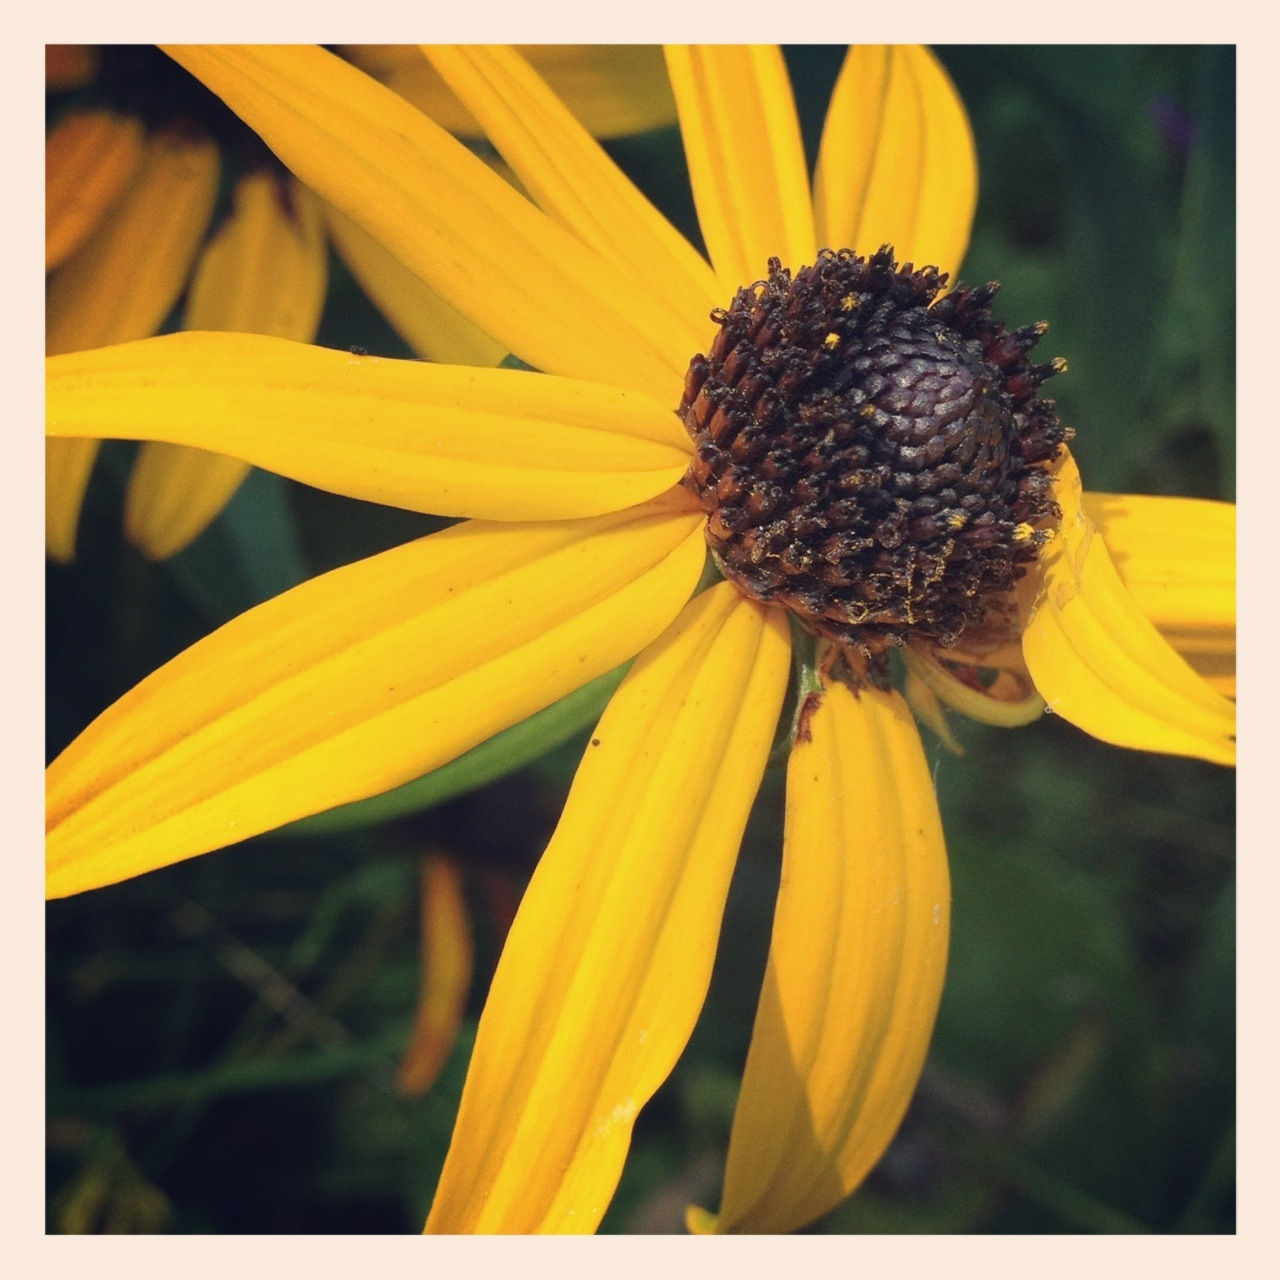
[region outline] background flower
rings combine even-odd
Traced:
[[[1011,795],[1010,804],[1016,811],[1017,805],[1016,799],[1011,798],[1014,794],[1008,776],[1002,776],[1001,779],[1002,785],[1010,789]],[[1043,303],[1033,302],[1029,304],[1029,309],[1037,313],[1048,310]],[[1005,280],[1007,290],[1009,286],[1009,271],[1002,266],[993,274],[1000,274]],[[1053,802],[1052,795],[1055,793],[1049,793],[1051,794],[1043,798],[1039,797],[1034,798],[1041,803],[1047,803],[1052,804]],[[1060,332],[1061,331],[1062,323],[1057,321],[1057,317],[1052,310],[1047,311],[1053,319],[1057,322],[1057,326]],[[1078,367],[1078,361],[1074,354],[1067,347],[1067,354],[1071,356],[1073,361],[1073,366]],[[1078,738],[1072,737],[1070,741],[1072,745],[1073,755],[1078,746]],[[1064,938],[1074,938],[1078,936],[1074,931],[1068,931],[1063,934]],[[1019,742],[1016,744],[1019,749],[1019,754],[1026,750],[1025,742]],[[1000,996],[998,1003],[1003,1003],[1007,998],[1007,994],[1005,994]],[[981,272],[966,271],[966,275],[974,276],[977,274],[981,274]],[[962,904],[958,903],[957,917],[960,917]],[[942,772],[946,772],[948,767],[947,763],[943,761]],[[764,897],[766,901],[771,897],[770,893],[766,891]],[[1000,976],[1003,978],[1007,976],[1002,966]],[[1021,163],[1025,160],[1025,156],[1019,155],[1019,163]],[[1056,832],[1061,830],[1061,827],[1056,826],[1052,829]],[[1072,1030],[1076,1030],[1076,1024],[1073,1020],[1072,1025]],[[998,868],[998,870],[1004,870],[1007,875],[1008,868]],[[973,753],[973,745],[969,743],[971,754]],[[982,145],[981,133],[979,138],[980,148]],[[1174,488],[1182,487],[1181,484],[1173,485]],[[1017,916],[1021,913],[1015,910],[1014,915]],[[1040,733],[1040,728],[1037,727],[1036,733]],[[990,797],[988,796],[983,799],[989,801]],[[1061,399],[1065,400],[1065,392]],[[1122,483],[1133,483],[1131,482],[1125,481]],[[1095,474],[1095,472],[1091,472],[1091,476]],[[1049,732],[1053,732],[1051,726]],[[1053,1042],[1057,1045],[1057,1039]],[[797,76],[798,82],[801,78]],[[637,1147],[637,1154],[639,1151],[639,1147]],[[1103,429],[1099,428],[1099,432]],[[1134,486],[1138,488],[1142,486]],[[102,705],[100,701],[98,705]],[[1014,769],[1013,773],[1017,773]],[[1034,828],[1034,823],[1031,824]],[[688,1105],[687,1100],[685,1105]],[[731,930],[727,932],[733,932]]]

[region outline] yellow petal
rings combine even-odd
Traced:
[[[97,440],[74,439],[54,440],[46,440],[45,477],[46,552],[51,558],[60,563],[69,563],[74,559],[76,532],[83,498],[99,446]]]
[[[546,371],[642,389],[674,403],[685,372],[685,361],[672,364],[660,314],[653,301],[545,215],[448,134],[394,93],[333,55],[313,46],[180,46],[168,50],[254,128],[298,176],[370,234],[449,303],[527,363]]]
[[[112,882],[225,845],[297,818],[389,789],[433,769],[627,659],[663,629],[692,590],[705,558],[699,520],[666,501],[591,520],[543,525],[464,524],[318,577],[236,618],[154,673],[100,716],[51,764],[48,775],[48,893],[58,897]]]
[[[849,1194],[879,1160],[901,1121],[922,1069],[942,990],[949,931],[949,881],[942,831],[930,771],[911,714],[898,694],[866,689],[858,695],[833,684],[810,721],[812,739],[796,741],[788,769],[783,867],[769,959],[733,1126],[718,1230],[785,1233],[812,1221]]]
[[[218,182],[218,155],[214,144],[170,133],[151,138],[135,181],[94,234],[50,277],[46,310],[46,347],[50,354],[89,349],[148,336],[157,331],[184,289],[211,215]]]
[[[727,300],[713,273],[689,243],[634,185],[533,70],[512,50],[498,46],[424,46],[424,51],[446,82],[482,124],[486,134],[540,207],[632,280],[635,290],[652,295],[665,309],[672,364],[682,364],[708,344],[709,311]]]
[[[142,129],[139,121],[107,111],[79,111],[64,117],[46,138],[46,272],[61,263],[82,243],[128,186],[142,159]]]
[[[88,349],[143,337],[156,331],[180,296],[212,210],[218,175],[217,151],[212,144],[163,134],[149,141],[137,178],[95,232],[50,278],[46,303],[46,344],[50,354]],[[98,445],[90,441],[50,442],[46,456],[46,537],[50,556],[65,561],[72,559],[81,502]]]
[[[242,177],[235,186],[231,213],[205,248],[194,275],[183,321],[184,328],[259,333],[302,341],[311,340],[318,327],[327,285],[327,258],[320,206],[316,197],[293,178],[259,170]]]
[[[886,243],[893,244],[899,261],[935,265],[955,276],[967,247],[977,196],[976,152],[964,107],[944,70],[928,50],[915,46],[854,46],[849,50],[835,88],[824,127],[815,177],[814,198],[820,242],[833,248],[848,247],[867,255]]]
[[[327,282],[327,254],[317,199],[292,179],[261,171],[244,176],[235,186],[233,211],[202,253],[193,278],[184,318],[184,327],[268,334],[300,341],[311,340],[318,326]],[[125,534],[148,555],[157,559],[172,555],[190,543],[223,509],[249,469],[244,461],[167,444],[145,443],[130,475],[125,504]]]
[[[49,360],[46,385],[47,431],[52,436],[92,436],[158,440],[216,450],[316,486],[363,499],[446,515],[507,519],[568,518],[619,509],[656,496],[677,482],[688,464],[687,438],[670,408],[610,387],[508,369],[479,369],[359,356],[256,335],[180,333],[135,344]]]
[[[674,124],[675,108],[660,49],[656,46],[620,45],[529,45],[516,47],[595,138],[614,138]],[[346,57],[383,82],[451,132],[466,137],[481,137],[484,131],[413,45],[347,45],[339,48]]]
[[[125,531],[127,539],[152,559],[163,559],[182,550],[210,525],[235,494],[251,467],[239,459],[183,446],[149,442],[142,447],[130,473],[125,502]]]
[[[986,685],[976,678],[977,669],[963,673],[975,678],[965,680],[951,665],[967,666],[948,650],[935,651],[925,645],[912,645],[901,650],[904,664],[910,674],[916,677],[935,695],[951,708],[984,724],[1005,728],[1022,727],[1037,720],[1044,713],[1044,701],[1032,682],[1020,660],[1016,668],[1000,670],[992,683]]]
[[[668,46],[666,54],[700,226],[713,264],[728,291],[767,276],[767,260],[775,255],[793,269],[814,262],[817,247],[807,170],[798,121],[785,64],[777,46]]]
[[[965,753],[963,747],[953,735],[939,699],[922,677],[908,668],[903,682],[903,693],[917,720],[926,725],[952,754],[962,757]]]
[[[695,599],[665,635],[641,655],[606,709],[581,764],[557,831],[539,864],[510,931],[482,1017],[451,1146],[427,1226],[430,1232],[593,1232],[616,1187],[636,1114],[665,1078],[686,1042],[705,996],[726,893],[741,836],[767,757],[787,679],[789,640],[785,619],[720,584]]]
[[[396,1075],[399,1089],[410,1096],[428,1092],[450,1054],[460,1026],[471,981],[473,949],[469,916],[463,890],[461,871],[454,860],[442,854],[432,852],[422,859],[420,920],[422,969],[420,998],[408,1044]]]
[[[1029,671],[1048,708],[1101,740],[1138,749],[1193,756],[1225,764],[1235,763],[1234,707],[1190,668],[1147,619],[1121,581],[1104,542],[1082,506],[1078,469],[1066,451],[1056,473],[1055,496],[1064,513],[1059,534],[1042,553],[1044,584],[1024,631],[1023,649]]]
[[[421,356],[439,362],[494,367],[506,357],[506,349],[460,314],[363,230],[331,205],[324,204],[325,221],[335,247],[362,288],[407,344]]]
[[[1236,630],[1236,516],[1234,504],[1194,499],[1117,494],[1084,493],[1084,509],[1105,540],[1121,579],[1140,609],[1187,661],[1221,693],[1234,697]]]

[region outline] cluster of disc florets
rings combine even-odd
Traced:
[[[1039,323],[1008,332],[989,312],[998,284],[959,288],[938,299],[947,277],[932,267],[897,266],[890,246],[868,257],[822,249],[815,264],[792,273],[771,258],[768,279],[739,290],[730,307],[711,313],[720,328],[709,352],[691,361],[679,411],[695,443],[695,457],[685,480],[708,512],[706,539],[722,571],[749,595],[786,606],[812,631],[874,657],[917,636],[946,646],[1016,582],[1050,534],[1041,526],[1057,515],[1044,467],[1067,436],[1050,401],[1035,396],[1041,383],[1066,366],[1060,360],[1034,365],[1027,356],[1047,327]]]

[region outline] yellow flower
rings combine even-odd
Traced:
[[[419,776],[637,654],[592,736],[557,828],[519,907],[482,1016],[453,1140],[427,1225],[429,1231],[593,1231],[613,1194],[637,1113],[673,1067],[703,1003],[733,861],[785,700],[792,647],[787,611],[722,581],[697,594],[711,524],[683,485],[694,446],[674,414],[693,355],[713,348],[713,309],[760,297],[769,258],[806,267],[822,248],[895,246],[899,259],[954,269],[965,249],[977,186],[965,112],[936,61],[922,49],[852,48],[834,90],[811,187],[782,56],[775,48],[670,48],[667,56],[708,264],[635,189],[518,55],[495,48],[430,48],[425,53],[520,178],[527,200],[404,100],[317,48],[182,47],[173,53],[261,134],[292,170],[536,373],[381,361],[248,335],[184,334],[49,361],[48,432],[59,438],[118,436],[210,447],[345,494],[468,519],[443,532],[319,577],[237,618],[151,676],[93,723],[49,769],[48,892],[63,896],[141,873]],[[877,679],[836,678],[840,662],[861,663],[858,646],[823,647],[789,759],[783,869],[769,962],[734,1123],[719,1217],[692,1214],[696,1229],[786,1231],[812,1220],[852,1191],[883,1151],[904,1113],[927,1049],[945,968],[950,894],[940,822],[919,734],[904,699]],[[953,646],[907,636],[915,698],[929,712],[935,695],[1010,724],[1050,707],[1106,742],[1230,762],[1234,712],[1159,632],[1209,667],[1233,651],[1231,508],[1170,499],[1084,498],[1066,450],[1053,463],[1060,526],[1020,585],[1018,609],[1002,593]],[[1011,537],[1030,556],[1043,539],[1029,524]]]
[[[327,282],[327,262],[319,201],[285,172],[270,170],[266,152],[236,180],[232,210],[213,237],[206,241],[225,157],[206,122],[190,115],[172,85],[187,81],[187,100],[205,91],[176,67],[158,83],[147,74],[146,57],[165,63],[159,52],[121,47],[102,55],[108,65],[95,67],[94,50],[80,48],[82,79],[95,69],[106,99],[95,103],[78,99],[59,114],[46,140],[46,195],[47,347],[50,353],[75,351],[143,338],[157,332],[188,289],[183,321],[187,328],[244,330],[303,340],[315,337]],[[195,537],[227,502],[249,468],[242,461],[162,444],[147,444],[132,475],[126,502],[126,533],[153,557],[171,554]],[[48,442],[46,519],[48,551],[58,562],[72,559],[81,503],[98,448],[95,440]],[[129,100],[128,108],[108,105],[112,85]],[[167,88],[173,100],[169,111],[154,109]],[[59,88],[65,77],[51,75],[50,89]]]

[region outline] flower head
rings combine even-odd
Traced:
[[[697,449],[687,480],[708,512],[707,540],[718,566],[747,596],[784,605],[816,633],[877,658],[911,636],[928,636],[947,648],[991,611],[993,600],[1010,590],[1051,534],[1040,526],[1053,514],[1046,471],[1065,435],[1051,403],[1034,395],[1061,362],[1032,366],[1025,357],[1045,328],[1031,325],[1011,335],[989,315],[994,290],[960,289],[935,302],[944,280],[936,271],[897,266],[888,245],[869,258],[824,250],[794,277],[773,258],[768,282],[740,291],[729,310],[713,314],[721,326],[708,357],[694,357],[680,409]]]
[[[784,866],[769,963],[733,1130],[719,1230],[786,1230],[805,1224],[854,1189],[900,1122],[924,1059],[944,973],[950,897],[940,823],[919,735],[884,658],[902,643],[928,689],[999,724],[1038,714],[1041,695],[1085,731],[1128,746],[1231,760],[1233,711],[1168,644],[1130,596],[1083,502],[1062,427],[1037,390],[1057,366],[1030,363],[1039,325],[1008,331],[990,316],[991,290],[939,292],[963,252],[975,194],[972,148],[963,112],[940,66],[923,50],[851,49],[833,97],[812,188],[780,53],[758,48],[671,49],[667,56],[708,262],[635,190],[519,56],[487,47],[425,51],[521,179],[527,199],[395,95],[318,49],[183,48],[174,55],[220,94],[299,175],[536,372],[401,364],[240,335],[183,335],[50,362],[49,428],[57,436],[122,435],[212,447],[346,493],[470,519],[438,534],[316,579],[238,618],[151,676],[90,726],[50,768],[50,892],[71,893],[174,861],[417,776],[635,655],[588,746],[557,829],[527,889],[490,992],[428,1230],[593,1230],[614,1191],[637,1113],[673,1066],[702,1005],[733,862],[788,690],[792,615],[819,637],[788,766]],[[695,594],[709,547],[727,579]]]

